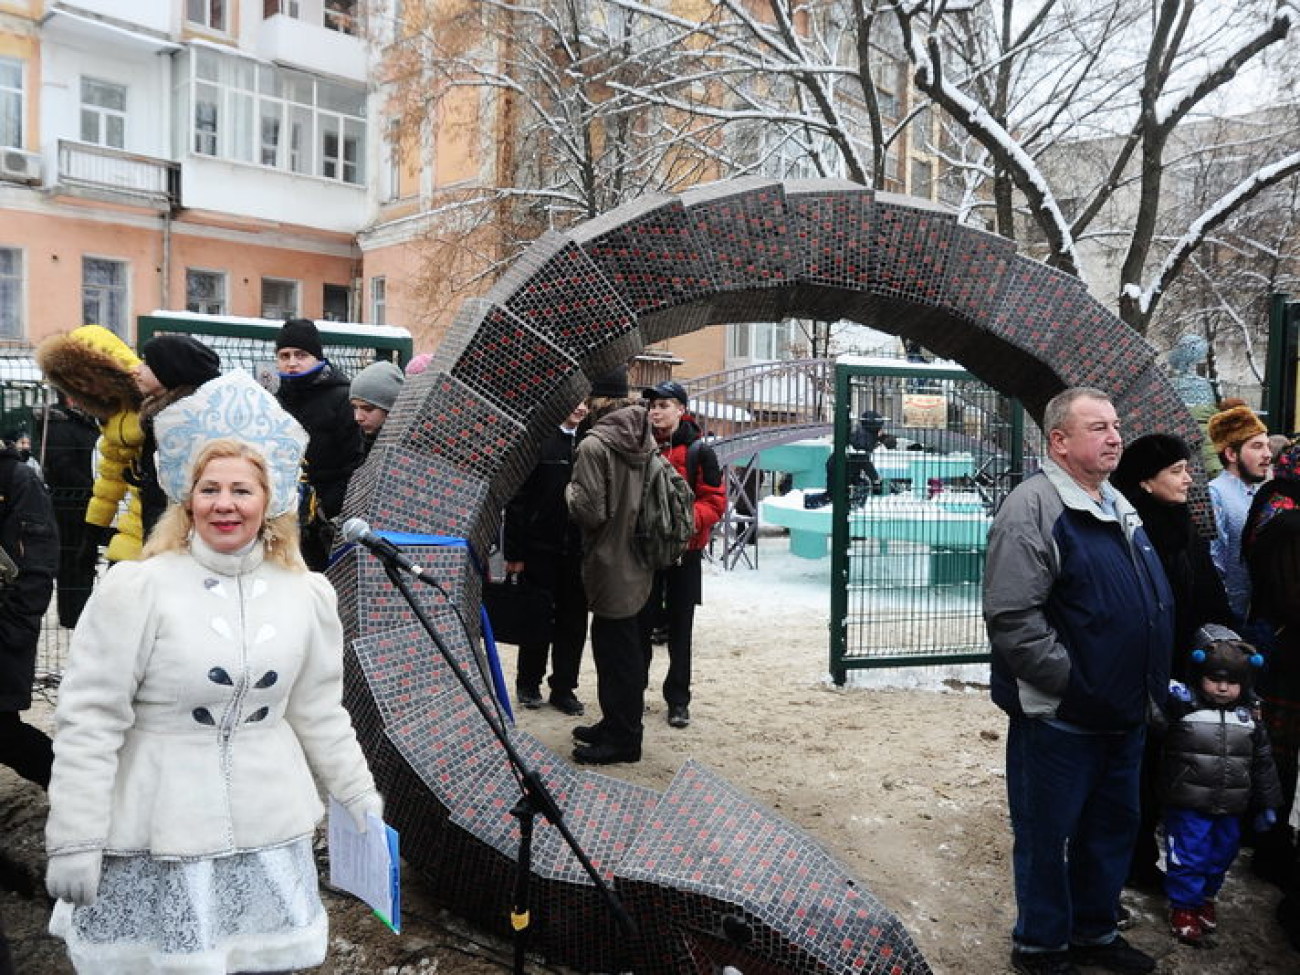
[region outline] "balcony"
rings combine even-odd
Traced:
[[[177,163],[106,147],[59,139],[57,189],[73,194],[113,202],[125,202],[167,210],[179,207],[181,169]]]
[[[359,32],[360,25],[356,18],[359,4],[317,0],[267,0],[266,15],[259,28],[257,39],[257,54],[280,64],[356,82],[365,82],[367,78],[366,49]]]

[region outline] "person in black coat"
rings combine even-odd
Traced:
[[[1197,644],[1197,632],[1206,622],[1232,626],[1234,621],[1220,577],[1214,567],[1206,538],[1200,537],[1187,505],[1188,492],[1193,480],[1189,467],[1193,452],[1180,437],[1159,433],[1139,437],[1126,446],[1110,482],[1133,504],[1165,570],[1174,599],[1175,617],[1171,658],[1171,676],[1185,683],[1190,679],[1190,654]],[[1141,784],[1141,823],[1128,884],[1144,890],[1163,890],[1155,832],[1160,816],[1160,740],[1149,734],[1144,754]]]
[[[331,365],[324,355],[322,342],[316,325],[308,319],[288,319],[276,337],[279,386],[276,396],[283,407],[301,424],[310,437],[305,457],[305,478],[314,493],[314,512],[303,512],[302,550],[309,567],[319,572],[326,566],[333,533],[326,528],[326,520],[339,516],[351,476],[364,460],[365,454],[362,432],[355,419],[350,398],[350,380]]]
[[[1254,873],[1281,887],[1284,893],[1276,914],[1291,944],[1300,951],[1300,860],[1285,823],[1290,818],[1300,767],[1300,440],[1293,440],[1276,458],[1273,479],[1259,485],[1242,531],[1242,554],[1250,573],[1252,597],[1249,617],[1272,637],[1265,669],[1258,682],[1264,721],[1272,741],[1274,757],[1287,802],[1278,812],[1279,825],[1255,837]]]
[[[45,789],[48,785],[53,756],[51,740],[44,732],[23,722],[18,715],[30,707],[41,622],[51,598],[59,560],[58,538],[52,503],[44,484],[13,448],[0,449],[0,546],[3,550],[0,572],[0,762]]]
[[[57,612],[60,626],[74,628],[93,589],[98,553],[94,540],[87,538],[86,508],[92,496],[94,481],[94,450],[100,435],[99,423],[95,418],[79,409],[63,393],[59,393],[57,402],[48,406],[41,424],[43,466],[46,482],[51,492],[54,515],[60,541],[56,594]]]
[[[577,429],[588,412],[585,401],[577,405],[560,426],[542,444],[537,464],[505,509],[503,552],[507,573],[519,573],[525,581],[551,592],[553,605],[551,638],[520,644],[516,685],[516,699],[527,708],[542,707],[541,682],[550,656],[551,669],[549,701],[554,707],[571,716],[583,715],[586,706],[576,697],[581,656],[587,633],[587,599],[581,576],[582,556],[580,534],[569,515],[564,492],[571,476]]]
[[[158,481],[156,462],[157,443],[154,431],[154,418],[162,410],[194,392],[198,387],[221,374],[219,357],[215,351],[192,336],[181,334],[161,334],[150,339],[140,349],[141,362],[132,373],[143,397],[140,409],[140,423],[144,438],[139,457],[130,473],[130,480],[139,491],[143,530],[146,538],[167,508],[168,500]]]

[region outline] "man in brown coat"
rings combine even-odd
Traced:
[[[646,666],[641,649],[637,616],[649,595],[653,572],[638,561],[632,543],[647,464],[657,448],[646,410],[629,399],[625,370],[598,378],[592,386],[590,428],[577,447],[571,481],[565,491],[571,517],[582,532],[584,586],[593,616],[590,629],[593,658],[597,673],[597,694],[603,717],[596,725],[577,727],[573,735],[580,743],[572,755],[579,764],[605,764],[640,761]]]

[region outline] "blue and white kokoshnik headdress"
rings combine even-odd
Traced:
[[[274,396],[244,371],[236,369],[200,386],[195,392],[159,412],[154,420],[159,484],[172,502],[185,503],[191,483],[193,465],[202,449],[213,440],[227,438],[244,442],[257,451],[266,463],[271,490],[266,516],[275,517],[296,509],[301,464],[309,437],[297,421],[280,406]]]

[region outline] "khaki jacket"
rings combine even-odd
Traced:
[[[637,615],[648,598],[654,572],[642,566],[633,549],[633,536],[639,510],[646,465],[657,448],[645,408],[637,405],[619,408],[598,420],[578,445],[571,480],[565,491],[571,517],[581,530],[583,551],[582,575],[590,610],[595,614],[613,620]]]

